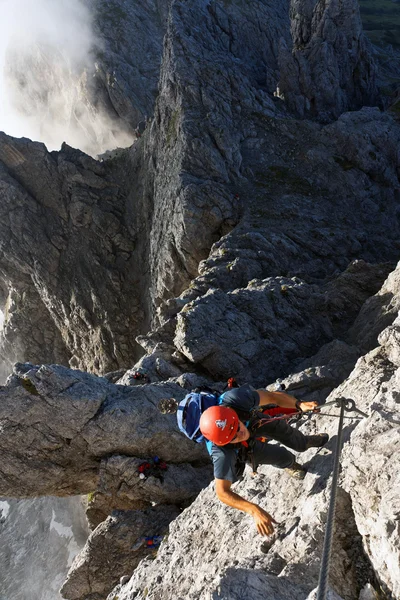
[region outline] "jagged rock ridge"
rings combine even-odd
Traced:
[[[128,552],[144,532],[160,533],[211,479],[205,452],[178,436],[172,417],[161,417],[155,405],[163,395],[182,396],[185,389],[230,375],[264,385],[283,375],[288,389],[304,398],[323,400],[330,394],[349,393],[368,411],[382,392],[382,404],[363,426],[353,422],[346,428],[356,455],[347,456],[341,486],[332,585],[343,598],[355,599],[368,580],[377,586],[369,561],[388,594],[397,594],[399,575],[382,564],[379,547],[394,565],[398,557],[395,513],[397,449],[392,454],[387,473],[395,483],[389,493],[383,464],[393,435],[391,417],[397,357],[397,270],[384,282],[399,257],[399,126],[395,111],[379,112],[374,84],[374,70],[360,26],[356,1],[307,3],[269,2],[174,0],[169,8],[154,115],[133,147],[98,162],[64,145],[60,153],[48,153],[42,144],[0,136],[0,159],[3,218],[0,263],[2,296],[10,307],[2,340],[2,355],[37,364],[59,362],[100,374],[117,370],[106,380],[57,366],[18,365],[0,396],[3,425],[0,444],[6,457],[1,476],[1,493],[17,495],[92,493],[90,520],[95,528],[64,589],[65,597],[104,600],[120,576],[129,575],[146,550]],[[154,564],[145,559],[128,585],[114,591],[109,598],[242,597],[249,588],[251,597],[304,598],[316,585],[331,457],[313,457],[305,487],[282,481],[282,474],[264,468],[262,485],[246,479],[238,488],[250,498],[276,500],[278,517],[294,516],[266,556],[260,556],[254,530],[246,517],[218,504],[210,487],[171,526],[171,533]],[[148,57],[151,75],[136,102],[139,112],[150,105],[160,57],[155,42]],[[169,462],[164,481],[139,478],[138,466],[156,454]],[[155,15],[158,35],[166,23],[166,7],[151,2],[146,8],[136,3],[134,13],[146,22]],[[367,444],[381,457],[382,478],[367,449],[367,459],[376,487],[367,498],[361,460]],[[337,67],[330,88],[308,109],[316,84],[333,61]],[[232,531],[245,548],[235,564],[219,540],[231,540]],[[149,373],[152,384],[130,388],[132,374],[139,364]],[[358,357],[373,348],[382,329],[381,351],[362,357],[342,389],[334,390],[348,377]],[[301,78],[288,76],[289,61],[299,61]],[[383,527],[372,528],[365,516],[367,507]],[[165,516],[163,523],[151,518],[153,502]],[[273,96],[281,81],[286,80],[285,100]],[[202,502],[218,526],[217,530],[198,508]],[[329,125],[294,118],[291,112],[313,117]],[[99,69],[106,72],[114,58],[110,54]],[[202,560],[194,554],[192,539],[198,540]],[[308,38],[305,49],[296,44],[300,33]],[[366,389],[359,382],[359,372],[372,384]],[[147,355],[134,365],[141,352],[137,336]],[[136,83],[129,83],[129,96],[135,97]],[[345,113],[366,103],[374,107]],[[377,421],[381,435],[371,440]],[[350,56],[340,39],[351,42]],[[295,28],[299,13],[303,33]],[[378,497],[386,498],[381,514]],[[120,511],[102,522],[114,508]],[[105,577],[92,576],[101,569]]]
[[[101,373],[130,365],[141,354],[133,338],[148,331],[161,302],[181,293],[197,273],[199,261],[206,258],[214,241],[219,244],[200,272],[209,274],[202,288],[213,284],[213,273],[224,288],[244,287],[253,278],[292,274],[307,278],[322,278],[346,267],[351,259],[394,260],[396,256],[398,179],[394,168],[399,129],[389,115],[371,111],[349,115],[325,129],[305,122],[282,119],[281,104],[273,101],[272,91],[279,78],[279,39],[290,41],[288,7],[284,2],[273,7],[259,0],[244,15],[240,3],[187,5],[183,2],[172,3],[154,119],[132,149],[100,165],[65,147],[60,153],[46,154],[43,147],[2,137],[1,150],[4,209],[18,197],[19,222],[4,225],[3,279],[7,290],[23,299],[38,293],[44,305],[42,326],[60,349],[58,356],[78,367]],[[47,356],[23,334],[27,354],[19,359],[47,362]],[[10,328],[10,341],[2,353],[7,356],[19,342],[15,337],[15,329]],[[24,244],[14,244],[9,233],[16,229],[17,238],[25,227]],[[204,28],[196,34],[198,12],[205,14]],[[19,308],[26,322],[32,320],[21,302]],[[42,186],[44,163],[49,175]],[[226,241],[217,241],[234,227]]]

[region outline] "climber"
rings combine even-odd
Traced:
[[[327,443],[329,436],[325,434],[307,436],[297,429],[291,427],[286,420],[271,420],[256,429],[251,421],[244,422],[240,418],[259,406],[276,405],[284,409],[295,409],[305,412],[317,409],[317,402],[302,402],[283,392],[269,392],[265,390],[256,390],[247,384],[224,393],[220,404],[209,408],[202,413],[200,421],[200,429],[207,441],[207,447],[213,462],[216,494],[221,501],[229,506],[248,513],[254,518],[258,532],[262,535],[271,535],[274,530],[273,523],[277,522],[260,506],[246,500],[231,490],[232,483],[238,480],[242,474],[246,463],[251,463],[255,472],[259,464],[269,464],[286,470],[291,476],[302,479],[306,473],[306,469],[296,462],[295,456],[280,444],[269,444],[264,436],[277,441],[298,452],[302,452],[312,447],[321,447]]]

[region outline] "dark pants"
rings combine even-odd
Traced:
[[[257,429],[254,435],[257,437],[265,437],[276,441],[298,452],[304,452],[306,449],[307,437],[299,430],[291,427],[285,419],[278,421],[272,421]],[[279,444],[272,444],[255,440],[252,452],[248,460],[253,466],[254,471],[261,464],[269,464],[279,468],[286,468],[291,466],[295,461],[295,456],[285,448]]]

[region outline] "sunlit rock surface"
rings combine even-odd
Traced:
[[[178,516],[179,511],[175,506],[160,505],[143,511],[133,511],[115,512],[96,528],[90,536],[85,547],[73,564],[61,591],[63,597],[69,600],[93,600],[93,598],[105,598],[123,576],[130,574],[143,558],[154,555],[156,548],[148,547],[145,542],[145,538],[151,538],[163,536],[167,533],[169,523]]]
[[[334,438],[325,451],[301,456],[310,469],[304,482],[294,481],[274,469],[261,467],[259,477],[238,483],[238,492],[268,508],[282,525],[271,547],[262,546],[251,518],[216,501],[206,451],[178,434],[174,417],[159,414],[158,401],[165,396],[180,399],[192,386],[208,384],[222,390],[227,376],[274,388],[278,375],[290,393],[318,401],[349,394],[369,416],[365,421],[347,420],[330,583],[333,598],[365,600],[363,590],[382,588],[388,597],[399,597],[398,478],[397,368],[400,363],[397,269],[388,277],[399,259],[400,127],[395,103],[385,112],[376,93],[374,69],[354,1],[226,1],[96,2],[96,28],[104,37],[104,48],[98,48],[93,82],[97,101],[112,118],[137,132],[133,147],[106,152],[98,162],[65,144],[59,152],[48,152],[45,145],[0,134],[0,296],[5,315],[0,352],[7,364],[19,362],[6,386],[0,390],[0,494],[17,496],[89,494],[89,519],[94,531],[70,572],[65,592],[75,599],[104,600],[120,575],[133,578],[116,587],[109,599],[133,600],[266,598],[304,600],[316,588],[325,525]],[[167,517],[160,526],[166,536],[156,557],[136,545],[150,523],[142,516],[153,511]],[[163,477],[138,475],[142,463],[158,456],[169,466]],[[307,431],[327,430],[334,437],[337,420],[321,416],[303,425]],[[133,375],[140,366],[151,381],[139,386]]]
[[[235,484],[234,489],[248,500],[256,502],[271,513],[279,523],[276,536],[267,546],[263,545],[250,516],[229,508],[218,501],[212,485],[200,494],[194,503],[171,525],[169,538],[162,545],[154,562],[144,561],[136,569],[130,581],[112,592],[122,600],[149,598],[156,600],[177,597],[196,598],[241,598],[246,588],[253,600],[265,598],[265,589],[279,590],[280,598],[304,598],[317,585],[329,498],[337,419],[321,415],[304,425],[309,432],[326,431],[332,438],[323,451],[309,450],[297,458],[307,466],[308,472],[304,481],[293,480],[287,474],[272,467],[259,467],[259,474],[254,478],[247,472],[243,481]],[[357,598],[368,582],[381,587],[390,598],[398,598],[400,585],[398,512],[400,452],[400,422],[398,418],[398,390],[399,367],[392,362],[388,354],[389,341],[395,335],[390,327],[381,334],[382,345],[359,360],[347,380],[329,396],[328,400],[343,396],[354,399],[358,408],[369,415],[364,420],[346,419],[344,429],[344,446],[339,486],[330,574],[330,584],[340,597],[349,600]],[[329,413],[338,414],[337,409],[330,407]],[[346,412],[347,417],[357,416]]]
[[[179,434],[174,415],[161,415],[157,408],[159,400],[164,397],[175,396],[179,399],[185,395],[181,387],[172,383],[131,388],[110,384],[105,379],[55,365],[32,366],[19,364],[5,386],[0,389],[0,417],[2,425],[0,436],[0,448],[5,459],[0,466],[0,495],[14,497],[29,497],[41,495],[74,495],[88,493],[97,490],[101,465],[114,462],[114,473],[120,472],[120,483],[124,483],[125,471],[131,471],[132,487],[140,486],[143,499],[157,502],[157,490],[150,485],[148,499],[145,486],[141,486],[137,468],[128,465],[118,466],[122,460],[136,457],[144,459],[157,455],[165,461],[175,464],[178,470],[167,474],[166,479],[177,477],[180,481],[179,468],[183,473],[181,500],[199,491],[209,480],[208,474],[200,465],[199,470],[193,469],[190,462],[207,464],[208,460],[204,447],[191,442]],[[128,481],[122,489],[117,486],[118,493],[128,493]],[[111,478],[111,485],[115,486],[115,479]]]

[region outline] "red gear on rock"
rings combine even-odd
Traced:
[[[228,389],[238,388],[238,385],[235,378],[234,377],[230,377],[232,378],[229,378],[227,383]]]
[[[217,405],[218,406],[213,406],[204,411],[200,420],[200,430],[206,439],[220,446],[227,444],[234,438],[238,430],[239,424],[239,418],[235,411],[229,407]]]
[[[151,467],[150,463],[146,462],[144,463],[143,463],[138,467],[138,471],[141,473],[143,473],[147,470],[151,468]]]

